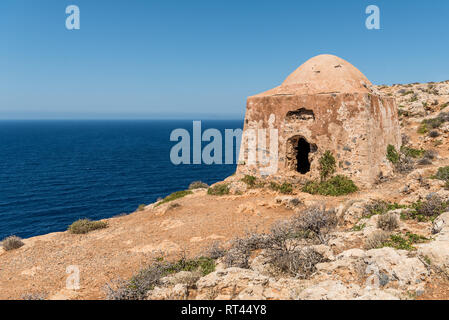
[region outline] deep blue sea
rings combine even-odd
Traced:
[[[186,189],[192,181],[200,180],[210,184],[225,178],[235,172],[235,165],[173,165],[170,160],[170,150],[176,143],[169,140],[173,129],[182,128],[192,132],[192,121],[143,121],[0,121],[0,240],[9,235],[15,235],[25,238],[46,233],[66,230],[68,225],[80,218],[102,219],[125,213],[133,212],[140,204],[148,204],[175,191]],[[202,129],[215,128],[220,130],[242,128],[243,121],[210,121],[202,121]]]

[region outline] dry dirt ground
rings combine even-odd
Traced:
[[[260,232],[268,230],[275,222],[289,217],[295,213],[281,202],[282,195],[268,189],[254,189],[239,195],[215,196],[207,195],[205,189],[198,189],[193,194],[156,208],[152,205],[128,215],[107,219],[108,228],[94,231],[84,235],[77,235],[66,232],[54,233],[23,240],[25,245],[17,250],[9,251],[0,250],[0,299],[19,299],[28,294],[43,294],[49,299],[105,299],[105,284],[117,278],[127,279],[143,267],[147,266],[156,258],[163,255],[168,259],[175,258],[184,253],[192,257],[200,254],[215,241],[226,241],[249,232]],[[432,164],[418,167],[428,177],[436,171],[438,167],[449,165],[449,130],[434,138],[418,134],[417,129],[423,118],[437,115],[449,94],[434,97],[423,91],[424,96],[417,97],[418,101],[429,99],[429,103],[422,103],[422,110],[416,111],[412,103],[408,103],[409,96],[398,90],[419,90],[420,84],[379,88],[387,94],[397,95],[397,99],[410,114],[401,115],[402,133],[409,135],[412,147],[438,151],[439,157]],[[408,175],[398,175],[370,190],[365,190],[343,197],[332,197],[312,196],[294,189],[294,195],[301,199],[303,205],[324,204],[328,207],[334,207],[352,200],[365,199],[381,199],[392,202],[401,202],[404,197],[403,188],[409,181]],[[418,299],[449,299],[449,280],[444,274],[436,274],[427,285],[425,293]],[[69,275],[65,270],[72,264],[80,269],[80,290],[66,290],[66,281]],[[421,84],[427,91],[429,85]],[[449,89],[449,81],[443,87]]]
[[[276,202],[277,193],[267,190],[258,190],[239,196],[208,196],[205,190],[200,190],[175,202],[180,206],[173,208],[168,204],[155,209],[150,208],[125,216],[108,219],[108,228],[94,231],[85,235],[77,235],[66,232],[48,234],[24,240],[25,246],[16,250],[0,253],[0,299],[19,299],[26,294],[44,294],[50,299],[105,299],[104,285],[109,282],[118,278],[127,279],[143,267],[147,266],[156,258],[162,255],[175,258],[184,252],[191,256],[200,254],[215,241],[225,241],[252,231],[262,232],[270,228],[276,221],[290,217],[294,212]],[[400,199],[399,188],[404,184],[400,181],[392,181],[375,190],[360,191],[352,195],[338,198],[314,196],[302,194],[306,198],[306,202],[325,204],[330,208],[353,199],[382,198],[391,202]],[[80,273],[80,289],[76,291],[65,289],[68,276],[65,269],[71,265],[79,266]]]

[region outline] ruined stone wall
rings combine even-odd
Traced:
[[[385,174],[392,168],[385,157],[387,145],[391,144],[398,148],[400,147],[400,135],[396,107],[393,99],[365,93],[355,94],[338,94],[331,93],[314,95],[285,95],[254,97],[248,98],[244,129],[269,129],[270,125],[279,130],[279,149],[278,176],[295,176],[315,179],[319,177],[318,159],[326,150],[330,150],[335,156],[337,163],[337,172],[350,177],[361,185],[370,186],[381,171]],[[299,137],[303,137],[311,144],[317,148],[309,154],[311,165],[310,172],[304,175],[296,172],[292,167],[291,151],[292,147],[289,142]],[[242,162],[238,168],[238,172],[249,174],[257,174],[259,164],[252,166]],[[243,140],[241,154],[247,146]],[[265,151],[269,154],[268,142]]]

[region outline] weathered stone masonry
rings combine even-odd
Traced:
[[[273,176],[303,177],[313,179],[318,177],[318,159],[327,150],[331,151],[337,160],[337,173],[346,175],[360,185],[368,186],[373,184],[379,174],[388,174],[392,169],[386,158],[386,148],[389,143],[400,149],[401,139],[396,105],[393,98],[382,95],[374,89],[371,83],[362,73],[349,63],[333,55],[320,55],[307,61],[287,78],[282,85],[263,93],[248,98],[244,128],[244,132],[250,129],[269,129],[273,120],[272,127],[277,128],[279,133],[278,152],[278,170]],[[258,163],[251,165],[243,160],[238,167],[238,172],[257,175],[262,165]],[[241,158],[247,148],[247,141],[242,141]],[[265,150],[269,154],[269,146]]]

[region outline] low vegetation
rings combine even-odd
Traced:
[[[446,211],[449,206],[449,201],[444,201],[441,197],[436,194],[430,194],[424,202],[420,200],[411,205],[411,210],[410,210],[402,215],[402,219],[415,219],[419,221],[432,221],[442,213]]]
[[[395,171],[402,174],[407,173],[411,171],[415,168],[415,163],[412,156],[409,154],[415,155],[421,151],[407,147],[402,147],[399,153],[393,145],[388,145],[387,150],[386,157],[394,166]],[[405,153],[401,152],[404,151]]]
[[[137,211],[141,211],[145,210],[146,205],[144,204],[140,204],[137,209]]]
[[[24,244],[21,238],[16,236],[12,236],[5,238],[1,243],[5,251],[9,251],[17,249],[23,246]]]
[[[223,260],[227,267],[232,267],[249,268],[249,259],[253,251],[263,249],[268,260],[269,265],[275,273],[284,274],[301,278],[308,278],[316,269],[316,264],[327,260],[323,256],[312,248],[309,244],[318,243],[326,243],[330,232],[335,228],[337,221],[334,211],[327,211],[323,208],[317,207],[312,207],[305,210],[299,214],[286,221],[281,222],[275,225],[268,234],[251,234],[243,238],[234,239],[230,249],[226,253]]]
[[[312,194],[317,194],[327,196],[340,196],[349,194],[358,191],[358,187],[354,183],[353,181],[346,177],[341,175],[337,175],[327,180],[318,182],[314,181],[310,181],[306,183],[301,191]]]
[[[106,222],[100,221],[92,221],[89,219],[81,219],[74,222],[68,227],[68,231],[73,234],[86,234],[90,232],[95,230],[107,228],[108,224]]]
[[[449,113],[441,112],[437,117],[426,119],[423,120],[420,125],[418,129],[418,133],[423,134],[427,134],[430,130],[439,128],[441,125],[449,121]]]
[[[166,197],[160,201],[156,204],[156,207],[169,202],[182,198],[188,195],[193,194],[193,192],[189,190],[181,190],[183,191],[178,191],[171,194]]]
[[[257,182],[257,178],[254,176],[249,175],[245,175],[241,180],[243,182],[250,188],[254,188],[255,187]]]
[[[388,232],[381,230],[374,232],[369,236],[365,242],[365,248],[368,250],[373,249],[377,249],[385,247],[391,247],[398,250],[407,250],[409,251],[416,250],[413,244],[422,243],[430,240],[425,237],[412,233],[408,232],[404,234],[391,234]]]
[[[399,220],[396,214],[388,213],[381,215],[378,218],[377,223],[377,227],[385,231],[392,231],[398,228],[399,226]]]
[[[363,213],[364,218],[369,218],[373,216],[374,215],[381,215],[387,213],[387,212],[392,210],[406,208],[406,206],[397,204],[398,203],[391,203],[381,200],[373,200],[365,205],[364,210],[364,215]]]
[[[428,241],[428,239],[422,236],[408,232],[404,235],[399,234],[391,235],[389,239],[385,241],[382,245],[382,247],[391,247],[398,250],[406,250],[411,251],[416,249],[413,245],[418,243],[422,243]]]
[[[403,155],[408,156],[414,158],[419,158],[423,157],[426,152],[426,150],[422,149],[417,149],[406,146],[402,146],[401,148],[401,152]]]
[[[330,151],[328,150],[323,154],[319,160],[319,165],[320,175],[321,181],[324,181],[331,176],[331,175],[335,173],[336,169],[336,161],[334,157]]]
[[[208,189],[207,194],[209,195],[213,195],[218,196],[225,195],[229,194],[230,190],[229,185],[225,183],[221,183],[213,186]]]
[[[285,183],[279,184],[278,184],[274,182],[270,182],[270,189],[277,191],[283,194],[292,194],[293,192],[293,188],[292,184],[284,182]]]
[[[130,280],[124,281],[120,281],[115,284],[108,284],[106,288],[107,298],[110,300],[142,300],[146,298],[148,291],[152,290],[156,286],[161,284],[161,278],[183,271],[197,272],[203,276],[215,271],[215,262],[212,258],[206,257],[200,257],[195,259],[190,259],[182,258],[174,262],[165,262],[162,258],[158,259],[150,266],[142,270],[137,274],[133,276]]]
[[[199,181],[195,181],[190,184],[188,189],[190,190],[199,189],[206,189],[210,186],[209,185],[203,182]]]
[[[438,169],[437,173],[433,176],[433,178],[441,180],[447,182],[449,182],[449,166],[445,166],[447,167],[442,167],[438,168]]]
[[[320,168],[320,181],[309,181],[303,186],[302,191],[308,193],[313,194],[317,194],[327,196],[339,196],[348,194],[356,192],[358,189],[354,182],[348,178],[342,175],[331,176],[336,170],[336,162],[334,157],[330,151],[326,151],[323,155],[319,160]]]

